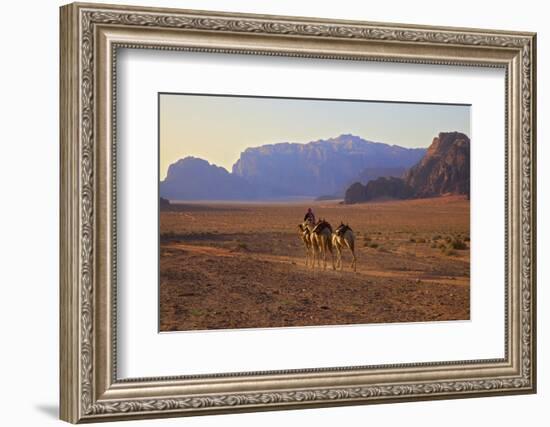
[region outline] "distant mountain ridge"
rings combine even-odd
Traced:
[[[470,196],[470,139],[465,134],[457,132],[442,132],[433,139],[432,143],[421,160],[407,171],[401,178],[389,177],[382,177],[372,180],[365,185],[358,182],[348,188],[345,195],[345,203],[357,203],[388,198],[397,199],[432,197],[451,194]]]
[[[347,187],[355,181],[367,182],[380,176],[399,176],[420,160],[426,152],[426,148],[408,148],[371,141],[349,134],[345,134],[334,138],[314,141],[304,144],[286,142],[247,148],[232,167],[232,172],[195,157],[186,157],[170,165],[166,177],[160,184],[160,196],[172,200],[251,200],[302,197],[317,197],[325,195],[336,195],[342,198]]]
[[[232,169],[233,174],[259,186],[264,196],[276,195],[295,196],[309,196],[316,197],[321,195],[342,193],[365,169],[376,168],[400,168],[407,169],[420,160],[426,151],[422,148],[408,148],[371,141],[349,134],[344,134],[337,137],[314,141],[304,144],[284,142],[246,149],[234,165]]]

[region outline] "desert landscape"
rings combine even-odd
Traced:
[[[356,204],[343,204],[340,200],[279,202],[195,201],[173,202],[160,207],[160,331],[307,326],[318,325],[465,320],[470,318],[470,271],[469,198],[463,194],[438,197],[379,201]],[[351,255],[344,250],[344,271],[333,270],[330,261],[327,269],[306,267],[304,245],[300,238],[298,227],[310,206],[318,218],[324,218],[336,226],[343,220],[354,230],[356,240],[357,272],[350,269]]]
[[[469,105],[458,105],[306,99],[179,94],[167,94],[160,97],[159,150],[159,319],[160,331],[177,331],[465,320],[470,319],[470,170]],[[202,121],[181,121],[188,116],[207,118],[208,127]]]

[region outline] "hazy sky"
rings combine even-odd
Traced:
[[[160,94],[160,180],[164,179],[169,165],[186,156],[200,157],[229,171],[245,148],[280,142],[293,142],[304,143],[351,133],[368,140],[407,147],[427,147],[438,133],[444,131],[460,131],[470,136],[470,106],[368,102],[284,99],[280,98],[256,98],[171,94]]]

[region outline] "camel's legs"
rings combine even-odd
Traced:
[[[354,243],[355,242],[346,240],[346,244],[350,251],[352,256],[352,261],[350,266],[356,273],[356,257],[354,249]]]
[[[330,252],[331,257],[332,265],[333,270],[336,270],[334,255],[333,249],[332,246],[330,239],[328,242],[328,248]]]
[[[313,250],[313,257],[312,268],[314,271],[315,267],[316,261],[319,268],[320,268],[321,264],[320,263],[319,249],[318,245],[314,244],[312,248]]]
[[[334,246],[336,250],[336,268],[340,268],[341,264],[341,251],[338,245],[339,244],[335,244]]]

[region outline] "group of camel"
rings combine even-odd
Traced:
[[[351,268],[356,272],[355,237],[351,227],[343,222],[333,231],[332,226],[326,220],[322,219],[316,223],[310,221],[306,221],[298,225],[300,236],[304,244],[306,251],[306,267],[309,266],[314,270],[316,260],[319,267],[321,266],[321,256],[323,260],[323,267],[326,271],[327,261],[327,256],[330,252],[333,270],[339,269],[343,269],[342,254],[343,248],[348,248],[352,256]],[[334,248],[336,251],[336,264],[334,258]]]

